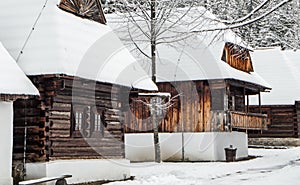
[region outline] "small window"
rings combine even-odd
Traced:
[[[93,107],[91,111],[91,137],[103,137],[106,125],[105,119],[104,110],[100,110],[96,108],[98,107]]]
[[[224,103],[225,103],[224,101],[225,93],[224,89],[212,89],[211,92],[211,110],[216,110],[223,111],[224,109]]]
[[[106,126],[105,118],[104,114],[104,110],[97,110],[97,107],[93,107],[84,105],[75,105],[73,106],[72,107],[72,111],[71,132],[71,136],[74,137],[97,137],[101,136],[101,138],[104,134],[104,130]]]
[[[74,137],[88,137],[90,132],[89,129],[89,119],[90,111],[89,106],[78,105],[74,105],[73,107],[72,105],[72,109],[71,128],[71,136]]]
[[[82,128],[83,118],[82,120],[83,116],[83,113],[81,112],[75,112],[75,126],[74,130],[76,131],[80,131]]]
[[[95,119],[94,126],[94,130],[95,132],[99,131],[99,133],[102,129],[101,128],[101,115],[99,114],[94,114],[94,121]]]

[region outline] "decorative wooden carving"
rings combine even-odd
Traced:
[[[61,0],[58,6],[60,8],[64,10],[74,14],[81,17],[96,21],[97,22],[104,24],[106,24],[106,20],[100,3],[99,0]]]
[[[234,44],[230,43],[226,43],[224,49],[222,57],[222,60],[229,64],[232,67],[245,72],[249,73],[254,71],[249,50]]]

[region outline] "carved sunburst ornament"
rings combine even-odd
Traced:
[[[69,12],[81,17],[93,20],[103,24],[107,23],[103,13],[101,5],[99,1],[100,0],[61,0],[58,6],[62,9]]]

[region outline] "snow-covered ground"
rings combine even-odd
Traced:
[[[300,147],[284,149],[249,149],[249,155],[261,156],[254,159],[250,160],[231,163],[221,162],[182,163],[163,163],[159,164],[151,163],[134,163],[130,166],[132,175],[135,176],[135,180],[131,181],[108,183],[111,185],[156,185],[160,184],[165,185],[201,185],[214,184],[231,185],[235,184],[242,185],[282,185],[299,184],[300,180]]]

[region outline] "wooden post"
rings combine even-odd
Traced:
[[[246,111],[248,114],[249,110],[249,95],[247,95],[247,111]]]
[[[181,105],[182,112],[180,120],[181,118],[181,125],[182,139],[182,161],[186,160],[185,159],[184,153],[185,155],[184,146],[184,141],[185,143],[184,138],[184,122],[183,118],[184,108],[184,97],[182,97],[181,102],[182,100]]]
[[[259,101],[259,113],[261,114],[262,113],[261,102],[261,94],[260,90],[258,95]],[[262,134],[263,133],[263,129],[264,123],[263,124],[264,120],[263,122],[262,120],[260,133]]]
[[[243,97],[247,96],[246,95],[246,90],[244,86],[243,88]],[[247,110],[246,104],[245,103],[244,111],[246,114]]]
[[[261,93],[260,91],[258,95],[259,101],[259,113],[262,113],[261,104]]]
[[[300,101],[296,101],[295,104],[297,119],[297,124],[298,138],[300,138]]]

